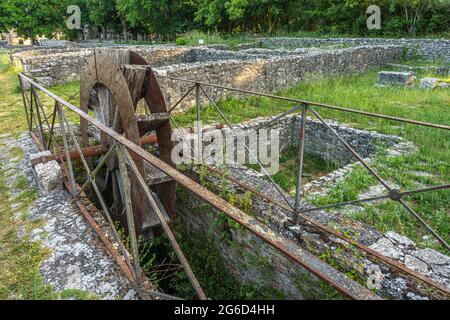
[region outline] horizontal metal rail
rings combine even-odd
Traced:
[[[314,106],[351,113],[389,120],[406,123],[422,126],[447,130],[450,130],[450,126],[441,124],[432,123],[409,119],[368,112],[336,106],[328,104],[313,102],[305,100],[298,99],[285,97],[271,94],[267,94],[254,91],[247,90],[230,87],[221,85],[213,84],[195,80],[178,78],[168,76],[158,75],[156,76],[160,78],[164,78],[181,82],[197,83],[203,86],[216,88],[258,96],[272,98],[272,99],[286,101]]]

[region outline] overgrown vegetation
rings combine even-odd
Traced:
[[[216,239],[206,231],[201,231],[188,234],[182,218],[178,218],[172,225],[172,229],[200,284],[208,297],[215,300],[258,299],[270,299],[280,295],[261,283],[248,283],[238,279],[229,270],[225,264],[224,259],[217,247]],[[154,285],[165,292],[172,295],[186,299],[197,299],[196,295],[188,278],[166,236],[160,236],[148,241],[140,243],[140,249],[141,263],[147,275]]]

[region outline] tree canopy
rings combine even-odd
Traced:
[[[66,25],[68,5],[77,4],[81,9],[83,26],[88,25],[93,28],[98,28],[102,33],[113,32],[129,32],[133,34],[156,34],[172,36],[195,29],[203,31],[214,31],[226,33],[236,33],[243,32],[268,34],[286,32],[312,31],[325,34],[335,33],[365,36],[370,35],[391,36],[418,35],[434,33],[448,33],[450,24],[450,0],[289,0],[2,0],[0,4],[0,27],[2,31],[14,29],[21,35],[32,39],[38,35],[50,36],[58,32],[63,33],[68,37],[77,37],[77,32],[67,30]],[[382,11],[382,30],[370,30],[366,27],[367,7],[373,4],[380,6]]]

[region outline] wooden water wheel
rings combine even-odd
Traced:
[[[165,100],[154,73],[143,58],[135,52],[121,49],[96,49],[93,55],[88,59],[86,67],[81,74],[81,83],[80,106],[84,112],[92,111],[96,119],[139,146],[142,137],[154,131],[156,132],[159,156],[164,161],[173,166],[171,159],[171,153],[173,146],[171,139],[172,132]],[[106,203],[112,216],[126,225],[126,216],[124,206],[123,186],[116,154],[106,162],[106,170],[98,180]],[[167,213],[167,220],[172,217],[175,198],[176,184],[155,167],[144,163],[142,159],[132,154],[133,159],[139,171],[147,180],[148,184],[159,200],[161,209]],[[137,177],[129,172],[131,187],[132,204],[137,234],[149,238],[158,228],[159,222],[137,181]],[[86,148],[91,144],[86,121],[82,119],[80,124],[82,133],[83,144]],[[101,131],[98,138],[105,147],[109,147],[115,142]],[[145,106],[146,113],[139,116],[136,112],[139,102]]]

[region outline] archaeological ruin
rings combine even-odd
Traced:
[[[179,292],[167,289],[169,281],[157,283],[143,271],[143,265],[150,262],[141,254],[160,239],[158,254],[167,249],[163,257],[155,255],[153,262],[176,261],[198,299],[209,298],[197,276],[200,271],[189,264],[190,257],[182,248],[187,239],[201,239],[189,243],[214,252],[236,282],[253,285],[271,299],[394,299],[429,300],[450,298],[450,259],[447,238],[428,225],[407,201],[409,196],[444,189],[450,186],[423,186],[406,189],[379,174],[379,170],[389,170],[378,163],[394,163],[405,156],[414,155],[420,147],[402,137],[359,127],[323,116],[323,109],[366,117],[372,121],[386,121],[446,131],[449,126],[401,118],[282,96],[278,92],[314,77],[333,77],[359,73],[399,62],[402,57],[412,55],[449,62],[450,40],[429,40],[261,38],[235,49],[224,45],[199,46],[78,44],[73,46],[37,47],[10,51],[11,63],[22,71],[19,76],[29,132],[6,139],[1,163],[6,163],[8,151],[19,147],[25,155],[12,169],[12,176],[27,171],[28,185],[40,187],[39,199],[31,206],[27,219],[46,222],[33,231],[33,236],[53,251],[40,268],[45,283],[58,290],[73,288],[93,292],[104,299],[173,299]],[[232,139],[234,149],[243,149],[251,161],[250,140],[255,133],[255,153],[276,143],[287,163],[294,163],[296,169],[286,172],[291,184],[266,175],[264,165],[254,159],[251,165],[234,163],[177,165],[173,162],[174,132],[184,144],[190,136],[189,149],[201,141],[207,149],[218,135],[225,137],[238,129],[244,140]],[[373,226],[350,218],[370,207],[395,202],[425,230],[432,245],[427,247],[391,230],[378,230]],[[236,123],[231,121],[219,102],[235,98],[244,109],[248,97],[268,99],[280,111],[271,116],[260,116]],[[328,203],[323,199],[350,176],[367,184],[350,199]],[[415,83],[413,70],[380,72],[378,84]],[[207,112],[214,112],[217,121],[204,121],[205,126],[176,122],[176,115],[190,113],[199,122]],[[69,97],[60,95],[52,86],[78,82],[80,90]],[[263,142],[257,131],[262,128],[278,132],[279,141]],[[323,164],[320,170],[302,171],[306,161]]]

